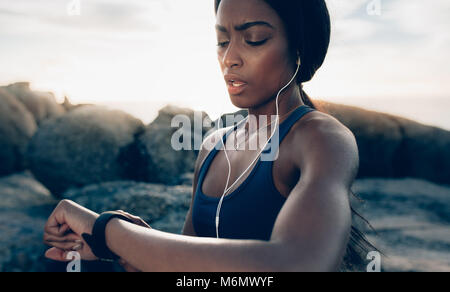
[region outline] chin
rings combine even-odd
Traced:
[[[254,107],[255,103],[249,98],[243,95],[239,95],[233,96],[234,95],[230,96],[231,103],[238,108],[243,109],[247,109],[249,108]]]

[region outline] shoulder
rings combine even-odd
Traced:
[[[356,175],[359,167],[359,159],[357,143],[354,135],[351,130],[335,118],[328,114],[319,111],[315,111],[311,114],[306,116],[294,129],[293,160],[302,173],[308,170],[317,175],[327,175],[342,176],[339,178],[347,180],[347,183],[351,183]]]

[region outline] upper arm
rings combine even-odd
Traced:
[[[274,226],[271,240],[280,244],[282,252],[281,256],[291,264],[285,267],[293,270],[322,271],[336,270],[346,249],[351,227],[351,213],[348,196],[352,184],[357,172],[359,163],[356,141],[351,131],[341,124],[328,118],[313,118],[297,129],[301,134],[297,135],[301,141],[296,138],[298,148],[295,152],[293,159],[295,163],[301,170],[301,177],[293,189],[278,216]]]
[[[204,139],[203,143],[202,143],[195,163],[194,172],[193,187],[191,200],[190,207],[187,213],[182,233],[184,235],[197,236],[194,229],[192,219],[192,212],[194,200],[198,182],[198,178],[201,166],[202,166],[204,161],[209,153],[212,149],[211,147],[215,145],[219,141],[218,139],[223,133],[226,129],[222,128],[212,133]]]

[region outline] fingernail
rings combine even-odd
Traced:
[[[71,249],[74,251],[77,251],[81,249],[82,249],[82,244],[79,244],[75,246]]]
[[[75,240],[74,242],[80,244],[84,242],[81,240]]]

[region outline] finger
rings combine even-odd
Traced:
[[[135,219],[133,218],[136,217],[131,214],[122,210],[117,210],[117,212],[126,217],[130,219]]]
[[[44,230],[48,233],[58,236],[63,234],[67,231],[69,227],[64,220],[59,213],[60,212],[61,212],[59,208],[57,208],[61,205],[58,205],[48,219],[44,227]]]
[[[73,251],[81,250],[83,248],[84,244],[83,242],[62,242],[50,241],[46,241],[45,243],[50,246],[53,247],[55,247],[59,249]]]
[[[117,212],[122,214],[123,215],[131,219],[135,219],[138,218],[138,217],[131,214],[122,210],[117,210]]]
[[[68,232],[70,229],[69,225],[65,224],[54,224],[50,221],[49,221],[44,228],[45,232],[56,236],[61,236]]]
[[[78,242],[78,243],[82,242],[82,238],[76,234],[72,233],[62,236],[55,236],[50,234],[44,233],[44,238],[43,236],[44,242],[62,242],[60,243],[67,242]]]
[[[150,225],[149,225],[143,220],[139,217],[131,214],[122,210],[116,210],[116,212],[117,212],[131,220],[132,223],[136,225],[151,229]]]
[[[45,233],[47,233],[56,236],[61,236],[62,234],[60,230],[61,229],[59,225],[51,226],[53,225],[46,225],[44,228]]]
[[[62,235],[65,235],[69,230],[70,232],[70,228],[68,224],[65,223],[63,224],[59,227],[58,233]]]
[[[117,212],[131,220],[134,224],[141,225],[143,221],[142,220],[142,219],[138,217],[124,211],[120,210],[117,211]]]
[[[126,262],[125,260],[121,259],[119,260],[119,264],[123,267],[126,272],[139,272],[139,270],[134,267]]]
[[[145,222],[142,218],[135,216],[134,215],[135,224],[148,228],[151,228],[150,225]]]
[[[122,266],[126,272],[131,273],[135,273],[140,272],[139,270],[128,264]]]
[[[128,213],[124,211],[119,210],[123,215],[129,218],[133,221],[134,224],[149,228],[151,228],[143,219],[139,217]]]
[[[70,261],[70,259],[67,259],[67,256],[68,252],[54,247],[52,247],[45,252],[45,257],[49,259],[57,261],[66,262]]]

